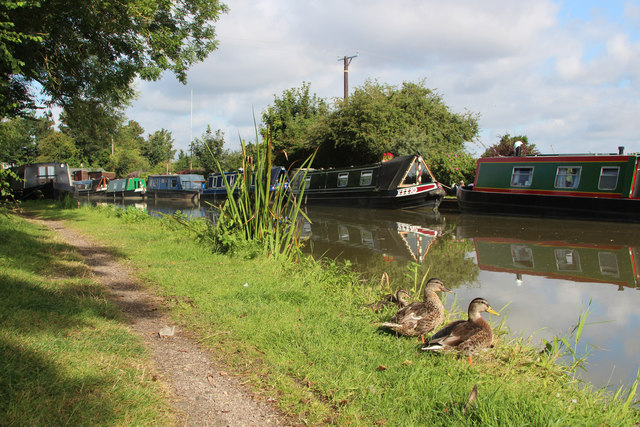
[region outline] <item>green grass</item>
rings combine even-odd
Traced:
[[[311,424],[367,425],[384,424],[397,426],[426,425],[634,425],[640,418],[631,390],[621,390],[618,399],[612,399],[609,393],[578,383],[550,356],[542,354],[525,340],[501,335],[493,350],[474,358],[473,365],[454,355],[433,355],[420,352],[415,339],[397,337],[379,330],[377,325],[391,316],[391,311],[376,313],[364,307],[378,296],[371,286],[364,286],[356,274],[331,263],[320,264],[310,261],[298,264],[263,256],[261,252],[241,252],[232,257],[215,254],[167,220],[149,219],[135,213],[105,209],[60,210],[38,206],[39,215],[68,219],[67,224],[90,235],[102,244],[115,248],[124,256],[151,290],[164,297],[172,316],[196,335],[201,343],[214,351],[230,370],[243,375],[267,398],[275,399],[280,408],[301,422]],[[467,408],[466,400],[474,385],[478,386],[478,397],[473,406]]]
[[[147,354],[140,339],[131,333],[117,308],[104,297],[102,288],[89,277],[87,268],[73,248],[57,240],[48,230],[14,217],[0,216],[0,361],[0,425],[123,425],[160,424],[172,421],[166,409],[166,394],[152,379]]]

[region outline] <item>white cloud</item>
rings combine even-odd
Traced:
[[[129,118],[139,121],[148,132],[170,127],[179,148],[186,147],[190,132],[190,88],[193,88],[193,134],[198,137],[208,125],[224,131],[230,146],[237,147],[238,133],[244,138],[253,139],[253,110],[259,122],[261,112],[284,90],[310,82],[312,91],[328,99],[342,96],[343,76],[341,57],[359,52],[349,67],[349,88],[363,84],[366,79],[376,79],[391,84],[426,79],[426,85],[437,90],[454,111],[462,112],[466,109],[481,114],[482,144],[491,145],[505,132],[525,134],[544,151],[573,152],[589,151],[610,152],[625,144],[629,151],[637,151],[638,121],[635,117],[640,110],[638,87],[640,68],[638,37],[629,30],[639,21],[640,11],[632,3],[625,6],[624,27],[601,11],[589,15],[589,21],[560,19],[561,4],[552,1],[514,2],[499,0],[478,3],[473,1],[450,2],[409,0],[390,2],[361,0],[346,2],[334,0],[297,2],[292,0],[258,0],[251,3],[231,0],[229,14],[222,16],[217,28],[221,46],[206,61],[191,68],[188,87],[180,85],[170,74],[158,82],[140,84],[142,96],[128,111]],[[606,10],[605,2],[597,7]]]

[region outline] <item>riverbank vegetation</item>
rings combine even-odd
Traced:
[[[174,220],[153,218],[132,209],[98,208],[60,209],[52,204],[27,204],[28,210],[43,217],[66,220],[69,226],[81,231],[99,243],[119,253],[151,291],[161,295],[174,319],[197,336],[203,345],[212,349],[231,371],[243,376],[267,397],[274,399],[283,411],[308,424],[406,425],[633,425],[639,421],[634,387],[619,390],[615,399],[605,390],[596,390],[573,379],[572,367],[557,362],[558,351],[541,351],[528,339],[508,336],[508,319],[494,326],[498,333],[494,348],[474,358],[473,364],[453,354],[433,355],[420,352],[416,339],[398,337],[380,330],[378,324],[393,315],[391,310],[373,311],[367,306],[380,297],[379,279],[363,277],[334,262],[316,262],[302,258],[298,263],[265,255],[264,251],[245,247],[231,256],[212,253],[211,248],[198,242],[192,233]],[[478,391],[477,398],[467,401],[475,385]],[[450,319],[464,316],[459,310],[448,314]]]

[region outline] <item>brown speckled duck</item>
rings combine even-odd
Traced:
[[[411,296],[408,292],[403,289],[399,289],[393,294],[386,294],[382,300],[369,305],[370,308],[376,312],[381,310],[386,307],[394,306],[398,308],[403,308],[410,304],[411,300]]]
[[[469,304],[468,311],[468,320],[460,320],[452,322],[447,325],[432,336],[428,344],[422,347],[422,350],[431,351],[437,351],[449,349],[454,349],[470,356],[478,351],[491,345],[493,338],[493,332],[491,327],[486,320],[482,318],[481,313],[486,312],[499,316],[499,313],[492,309],[488,301],[482,298],[476,298]]]
[[[399,310],[397,314],[392,317],[389,322],[385,322],[381,326],[392,330],[399,334],[407,336],[420,336],[430,332],[442,323],[444,316],[444,307],[436,292],[452,292],[446,288],[441,280],[436,278],[432,278],[426,283],[423,293],[423,302],[414,302]]]

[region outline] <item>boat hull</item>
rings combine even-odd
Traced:
[[[190,201],[196,203],[200,200],[200,192],[193,190],[149,190],[148,188],[147,193],[147,198],[162,200],[177,201]]]
[[[459,208],[462,213],[496,215],[521,216],[548,218],[565,218],[587,220],[627,222],[640,223],[640,199],[599,197],[589,197],[554,195],[528,194],[493,192],[472,189],[467,186],[457,188],[457,199]]]
[[[401,209],[428,208],[437,209],[444,196],[444,191],[436,184],[429,184],[427,185],[412,187],[400,190],[380,191],[336,190],[337,189],[325,190],[307,190],[304,194],[303,200],[307,204],[311,204],[354,207],[384,209]]]

